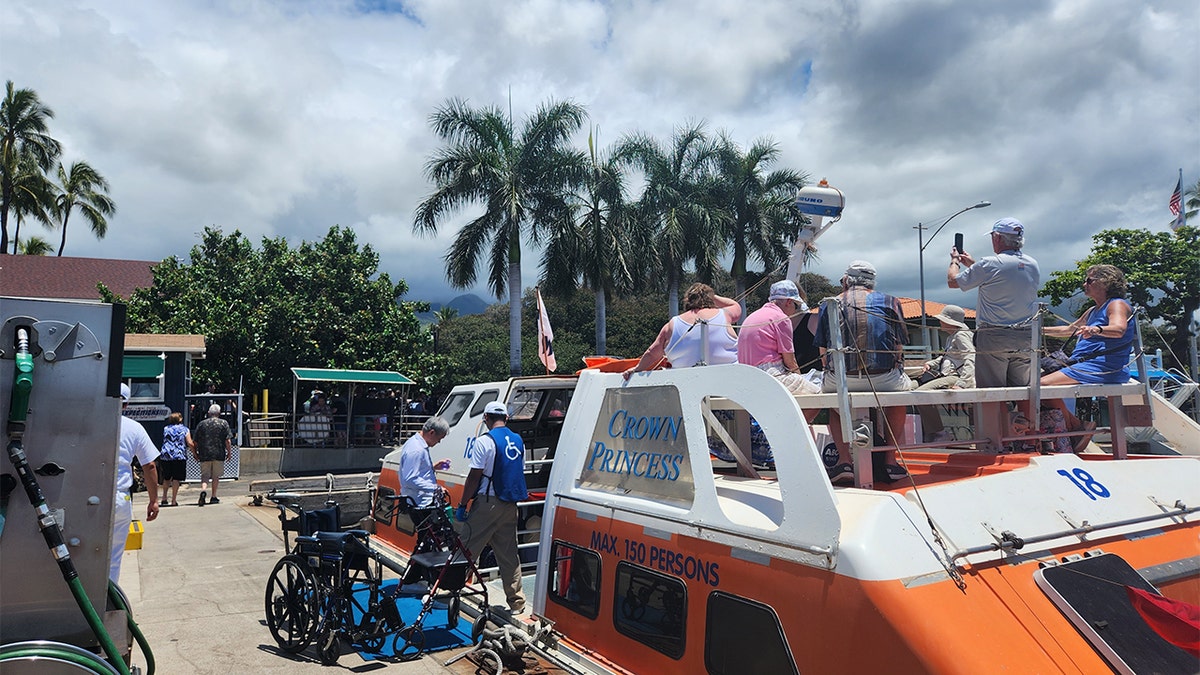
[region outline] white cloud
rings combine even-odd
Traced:
[[[688,120],[707,119],[711,130],[725,129],[742,144],[767,135],[779,142],[785,165],[828,179],[847,194],[847,214],[823,239],[817,271],[836,278],[849,258],[866,257],[878,264],[883,289],[913,297],[918,291],[915,227],[985,198],[994,206],[962,215],[926,251],[928,297],[970,303],[940,282],[951,231],[980,232],[996,217],[1015,214],[1031,228],[1029,247],[1048,274],[1087,254],[1092,234],[1107,227],[1166,227],[1166,200],[1181,165],[1189,182],[1200,172],[1200,50],[1194,37],[1200,8],[1187,0],[1166,0],[1150,6],[1113,0],[1015,0],[1005,3],[863,0],[857,2],[569,0],[361,2],[292,1],[8,0],[0,27],[4,77],[34,90],[58,112],[51,128],[71,159],[86,159],[109,179],[119,210],[104,241],[72,227],[68,255],[157,259],[186,254],[206,225],[294,241],[319,238],[334,224],[351,227],[380,253],[384,270],[409,282],[413,298],[444,301],[457,292],[445,288],[442,256],[465,212],[432,240],[411,233],[412,211],[430,189],[422,170],[436,143],[426,117],[450,96],[508,109],[519,119],[547,99],[573,98],[587,107],[604,145],[635,129],[665,137]],[[525,258],[525,284],[533,284],[539,266],[532,251]]]

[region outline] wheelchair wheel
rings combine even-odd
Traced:
[[[457,627],[460,614],[460,597],[456,594],[449,599],[447,607],[447,627],[452,630]]]
[[[325,666],[331,666],[336,664],[341,654],[341,642],[336,631],[331,630],[322,635],[318,638],[318,655],[321,664]]]
[[[294,555],[286,555],[278,561],[269,577],[265,597],[265,610],[267,623],[272,636],[283,651],[290,653],[300,653],[311,643],[321,604],[319,588],[310,567],[304,559]]]
[[[472,626],[471,632],[472,640],[472,644],[479,644],[485,628],[491,617],[490,609],[485,607],[476,618]]]
[[[410,625],[398,632],[393,640],[393,653],[398,659],[406,661],[418,658],[424,650],[425,638],[422,628],[418,625]]]

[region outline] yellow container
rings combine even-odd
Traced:
[[[139,520],[135,519],[131,521],[125,547],[126,550],[140,550],[142,547],[142,541],[144,529],[143,523]]]

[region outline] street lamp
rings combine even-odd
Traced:
[[[930,344],[927,328],[927,317],[924,277],[923,254],[928,245],[945,226],[957,216],[970,210],[991,206],[991,201],[981,201],[973,205],[966,207],[945,218],[929,238],[925,241],[923,234],[926,228],[921,222],[914,229],[918,229],[919,237],[919,259],[921,322],[921,328],[922,338],[926,345]]]

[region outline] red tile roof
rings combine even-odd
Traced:
[[[97,282],[102,282],[114,293],[127,300],[135,288],[149,288],[153,282],[151,270],[157,262],[73,257],[22,255],[0,255],[0,296],[80,300],[100,300]]]
[[[921,316],[921,303],[919,299],[899,297],[903,313],[905,319],[915,319],[919,320]],[[927,316],[932,317],[940,313],[947,304],[926,299],[925,304]],[[974,320],[976,317],[976,312],[973,308],[964,308],[965,319]]]

